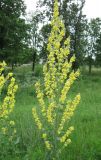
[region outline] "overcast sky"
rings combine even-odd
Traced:
[[[86,0],[86,3],[84,9],[84,14],[87,15],[88,18],[93,18],[100,17],[101,19],[101,0]],[[26,5],[27,5],[27,12],[31,12],[35,11],[36,7],[36,2],[39,0],[24,0]]]

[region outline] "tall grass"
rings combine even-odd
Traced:
[[[82,99],[76,112],[70,123],[75,126],[75,130],[71,138],[72,138],[72,142],[71,144],[66,151],[64,151],[60,158],[62,160],[101,160],[101,78],[100,74],[101,72],[96,70],[96,71],[92,72],[92,75],[88,76],[85,72],[85,74],[81,74],[81,77],[76,81],[75,85],[73,85],[70,95],[73,96],[79,91],[81,94]],[[13,117],[16,124],[17,134],[17,138],[15,146],[13,148],[13,152],[11,152],[7,153],[5,157],[1,157],[1,154],[0,156],[0,160],[44,160],[45,150],[43,142],[39,139],[37,135],[39,134],[37,129],[33,121],[32,112],[32,108],[33,106],[37,106],[38,108],[38,104],[36,99],[35,90],[33,84],[36,80],[39,77],[33,77],[34,81],[31,82],[31,85],[23,87],[20,87],[16,96],[16,104],[14,112],[12,116]],[[25,72],[25,77],[27,77],[28,72]],[[20,69],[17,73],[21,74]]]

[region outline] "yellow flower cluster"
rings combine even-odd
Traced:
[[[44,116],[46,114],[45,103],[44,104],[43,94],[41,90],[40,89],[40,83],[38,82],[35,84],[37,97],[39,101],[39,103],[42,108],[41,110]]]
[[[48,109],[47,110],[47,119],[49,123],[53,123],[54,121],[55,116],[53,112],[56,107],[56,106],[55,102],[51,102],[49,105]]]
[[[3,134],[5,135],[7,132],[7,128],[6,127],[2,127],[1,129]]]
[[[60,134],[64,127],[65,121],[66,123],[69,119],[70,121],[71,116],[72,117],[75,110],[80,101],[80,94],[78,94],[72,102],[68,102],[66,107],[63,113],[62,117],[61,122],[58,129],[58,134]]]
[[[48,142],[50,141],[45,140],[45,144],[47,149],[50,150],[52,149],[50,148],[52,148],[50,143]]]
[[[66,147],[71,143],[71,139],[67,139],[65,143],[64,144],[65,148]]]
[[[60,79],[62,84],[67,78],[67,74],[69,73],[72,66],[72,64],[75,60],[75,55],[71,57],[70,62],[66,61],[63,63],[62,64],[62,70],[61,68],[62,71],[60,75]],[[66,51],[67,53],[67,50]],[[68,52],[68,54],[69,54],[69,53]]]
[[[37,125],[38,129],[41,130],[42,128],[42,124],[38,116],[37,112],[35,108],[33,108],[32,111],[33,116]]]
[[[0,61],[0,94],[1,92],[5,82],[5,79],[3,75],[2,74],[3,71],[5,66],[6,66],[6,63],[5,62],[1,63]]]
[[[69,127],[69,128],[64,135],[60,138],[60,142],[63,143],[65,142],[74,129],[73,125],[72,127]]]
[[[13,73],[8,73],[8,74],[5,78],[4,75],[1,73],[4,71],[6,64],[5,62],[1,63],[0,61],[0,95],[2,90],[2,89],[4,85],[7,81],[8,80],[13,76]]]
[[[10,121],[10,125],[13,126],[15,125],[15,122],[14,121]]]
[[[3,61],[4,62],[0,62],[0,75],[4,69],[6,65],[7,64]]]
[[[8,119],[10,114],[13,111],[15,103],[15,94],[18,88],[18,87],[15,83],[15,79],[11,76],[13,76],[13,73],[7,73],[9,74],[5,77],[3,74],[3,70],[5,69],[6,63],[4,62],[2,63],[0,63],[0,95],[2,91],[2,90],[4,86],[4,85],[7,81],[8,79],[9,84],[8,86],[7,93],[3,101],[2,103],[1,101],[0,108],[0,115],[1,131],[4,135],[5,134],[9,131],[8,130],[9,125],[13,127],[15,124],[15,122],[13,121],[9,121],[9,118],[7,121],[7,123],[6,122],[7,117]],[[16,129],[13,130],[13,135],[12,135],[13,137],[16,132]],[[9,124],[7,124],[8,123],[9,122]]]
[[[60,137],[60,142],[64,144],[64,148],[65,147],[70,143],[71,143],[71,139],[67,137],[69,137],[69,136],[72,132],[73,130],[74,132],[74,127],[70,127],[62,137]]]
[[[33,116],[36,124],[39,130],[41,130],[43,132],[43,126],[40,120],[36,110],[37,109],[33,108],[32,111]],[[42,133],[42,137],[44,140],[45,145],[48,150],[51,150],[52,146],[49,141],[48,139],[47,141],[47,134],[45,133]]]
[[[66,82],[61,92],[60,102],[63,103],[65,102],[66,98],[66,96],[71,86],[76,79],[79,75],[79,73],[80,75],[79,70],[75,72],[74,71],[72,72],[71,73],[68,80]]]
[[[47,149],[50,150],[51,150],[52,146],[48,140],[47,139],[47,135],[48,134],[44,133],[42,134],[42,138],[43,138]]]
[[[13,111],[15,103],[15,94],[18,88],[18,87],[15,83],[15,79],[12,77],[9,85],[8,88],[7,94],[5,98],[4,99],[1,109],[0,113],[0,117],[3,117],[8,118],[8,115]]]
[[[2,89],[5,82],[4,76],[0,76],[0,93]]]
[[[45,145],[48,150],[50,150],[54,148],[58,148],[59,147],[55,147],[60,143],[65,147],[70,143],[71,143],[71,139],[69,137],[72,132],[74,129],[74,127],[70,127],[66,132],[62,132],[65,130],[65,123],[67,124],[72,116],[73,116],[75,110],[80,100],[80,94],[77,95],[72,102],[67,101],[67,94],[70,88],[79,75],[79,70],[75,71],[77,72],[72,71],[72,65],[75,60],[75,55],[71,56],[69,56],[70,52],[70,37],[69,37],[65,40],[64,41],[65,31],[65,27],[60,17],[59,18],[58,0],[55,0],[54,7],[53,19],[51,23],[52,30],[51,31],[48,41],[47,49],[49,53],[47,61],[44,66],[43,68],[44,80],[44,84],[42,90],[39,82],[36,83],[36,91],[38,100],[40,105],[41,105],[40,110],[36,111],[35,106],[32,111],[33,112],[33,116],[37,126],[41,133],[43,140],[44,138]],[[42,117],[39,116],[38,112],[42,114]]]

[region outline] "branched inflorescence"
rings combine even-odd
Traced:
[[[1,95],[5,84],[6,85],[8,84],[6,96],[2,99],[4,100],[1,99],[0,104],[0,133],[3,133],[5,135],[7,134],[8,136],[8,132],[9,128],[13,128],[12,127],[14,128],[13,131],[13,132],[9,140],[12,140],[13,137],[16,132],[16,130],[14,127],[15,123],[14,121],[10,120],[9,115],[10,117],[10,115],[13,111],[15,103],[15,94],[17,90],[18,86],[15,83],[15,79],[13,78],[13,74],[11,73],[7,73],[9,74],[5,77],[3,73],[4,70],[6,65],[5,62],[1,63],[0,64],[0,97]]]
[[[64,40],[65,32],[65,28],[64,24],[59,16],[58,5],[58,0],[55,0],[54,7],[53,19],[51,23],[52,30],[49,38],[48,43],[47,49],[49,53],[47,62],[46,63],[43,68],[44,80],[44,89],[41,89],[40,81],[36,83],[36,90],[37,96],[40,106],[40,110],[42,114],[41,118],[38,113],[36,108],[33,108],[33,116],[37,125],[41,132],[43,138],[45,142],[46,147],[49,151],[57,147],[58,146],[57,148],[62,147],[66,147],[71,141],[69,137],[74,129],[73,125],[67,129],[66,130],[66,125],[67,127],[69,121],[73,115],[76,108],[79,103],[80,99],[80,94],[77,95],[74,99],[75,100],[67,100],[67,95],[72,85],[79,75],[79,70],[75,71],[77,72],[72,71],[72,65],[75,60],[75,55],[73,55],[70,59],[70,38],[68,38]]]

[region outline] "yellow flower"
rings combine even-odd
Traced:
[[[47,138],[47,134],[45,133],[43,133],[42,136],[43,139],[46,139]]]
[[[16,129],[14,129],[13,133],[16,134]]]
[[[7,132],[7,128],[3,127],[2,129],[2,133],[5,135]]]
[[[8,78],[11,78],[13,75],[13,73],[8,73]]]
[[[50,143],[48,142],[50,141],[45,141],[46,148],[49,150],[51,150],[52,147]]]
[[[67,129],[66,133],[61,137],[60,138],[60,142],[62,143],[66,142],[67,139],[74,129],[74,127],[72,126],[68,129]]]
[[[14,121],[10,121],[10,125],[13,126],[15,125],[15,122]]]
[[[66,147],[71,143],[71,139],[67,139],[67,140],[64,145]]]

